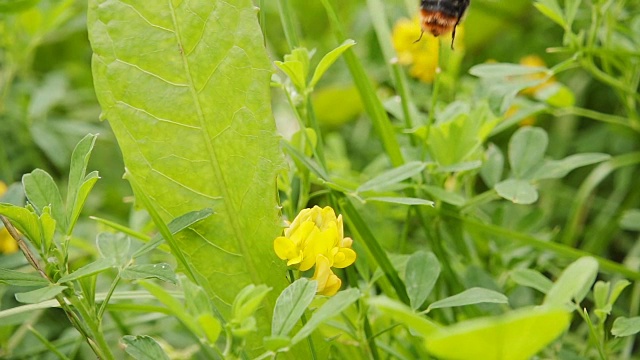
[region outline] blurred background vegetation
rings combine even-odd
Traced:
[[[131,192],[127,183],[122,180],[123,165],[117,145],[107,123],[99,120],[100,111],[93,89],[91,69],[91,52],[86,29],[86,0],[0,0],[0,181],[8,185],[20,181],[23,174],[39,167],[52,174],[64,189],[72,148],[87,133],[100,133],[89,168],[100,172],[101,177],[84,208],[85,213],[129,224],[136,222],[129,197]],[[640,150],[637,95],[640,69],[640,4],[633,1],[585,1],[577,14],[574,29],[576,35],[596,32],[599,47],[573,48],[570,33],[535,9],[532,0],[473,0],[460,29],[455,52],[448,51],[448,35],[442,40],[441,53],[448,63],[437,102],[441,108],[457,100],[472,103],[486,95],[476,89],[477,79],[467,73],[473,65],[492,62],[554,66],[574,56],[592,56],[591,61],[612,78],[602,77],[585,62],[559,74],[553,80],[570,88],[569,105],[629,119],[629,126],[613,125],[562,111],[537,113],[520,123],[543,127],[550,136],[548,156],[558,159],[577,152],[604,152],[613,156]],[[329,167],[332,173],[361,182],[388,166],[345,63],[339,60],[319,83],[313,94],[313,104],[323,132]],[[637,185],[638,166],[624,168],[602,182],[587,203],[597,210],[580,214],[580,244],[598,254],[621,262],[629,252],[638,251],[632,224],[624,228],[617,226],[626,211],[640,203],[640,189]],[[569,221],[570,205],[591,168],[577,169],[563,180],[541,184],[541,198],[536,205],[527,207],[496,203],[493,215],[501,213],[503,225],[509,223],[519,230],[549,238]],[[354,49],[391,114],[395,93],[394,83],[374,28],[374,21],[365,0],[334,1],[347,36],[358,42]],[[339,44],[321,1],[288,1],[296,19],[300,45],[318,53],[311,61],[316,61]],[[398,253],[411,250],[395,243],[399,232],[411,232],[402,221],[407,214],[405,209],[370,203],[365,217],[388,248]],[[280,60],[291,51],[282,26],[281,17],[283,1],[267,0],[260,15],[266,35],[266,45],[272,60]],[[411,21],[418,15],[419,0],[386,0],[383,16],[392,27],[404,19]],[[274,116],[283,135],[288,138],[296,131],[291,110],[282,92],[274,88],[273,99]],[[431,108],[433,86],[427,80],[408,76],[410,92],[418,109],[425,113]],[[505,150],[517,124],[491,137],[490,141]],[[78,231],[86,231],[86,244],[92,244],[98,225],[85,218]],[[2,254],[0,266],[13,268],[25,260],[16,254]],[[603,13],[598,23],[593,23],[589,6],[596,2]],[[17,303],[8,295],[2,297],[1,308],[6,309]],[[417,232],[408,237],[416,244],[424,242],[424,234]],[[62,321],[63,315],[50,313],[52,323]],[[486,190],[486,185],[478,181],[474,194]],[[626,89],[616,88],[614,79],[625,83]],[[433,43],[426,34],[424,44]],[[404,69],[411,75],[410,64]]]

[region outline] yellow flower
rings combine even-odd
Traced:
[[[392,41],[397,54],[398,63],[405,65],[411,65],[410,72],[411,76],[424,82],[429,83],[433,81],[438,64],[440,43],[438,38],[425,34],[419,43],[415,41],[420,37],[421,30],[418,17],[411,20],[404,18],[397,21],[392,32]]]
[[[4,253],[7,254],[16,252],[18,249],[18,245],[16,241],[11,237],[8,231],[4,226],[0,230],[0,253]],[[6,184],[0,180],[0,197],[6,192],[7,188]]]
[[[8,254],[16,252],[18,249],[18,245],[16,241],[11,237],[8,231],[4,226],[0,231],[0,253]]]
[[[274,249],[278,257],[287,261],[287,266],[293,266],[302,271],[310,270],[315,264],[315,272],[313,279],[318,281],[318,294],[331,296],[339,290],[342,281],[331,271],[331,267],[344,268],[354,263],[357,255],[351,248],[353,242],[352,239],[344,236],[342,215],[337,216],[331,207],[321,208],[316,205],[312,208],[302,210],[299,214],[285,231],[283,236],[277,237],[274,241]]]
[[[332,271],[330,267],[330,263],[329,259],[322,255],[318,255],[316,259],[316,267],[314,275],[311,279],[316,280],[318,284],[317,289],[317,294],[322,295],[331,296],[335,295],[341,286],[341,281]]]
[[[353,240],[347,237],[342,239],[338,245],[338,246],[331,249],[330,257],[333,262],[331,266],[338,268],[344,268],[354,263],[356,258],[356,254],[351,248]]]
[[[541,80],[545,79],[547,80],[535,86],[526,88],[520,91],[520,94],[530,96],[535,96],[540,91],[555,83],[557,80],[553,77],[549,77],[545,71],[525,76],[531,80]],[[529,55],[520,59],[519,63],[522,65],[532,67],[546,67],[546,65],[540,57],[536,55]],[[519,126],[532,126],[537,122],[536,116],[529,116],[519,121]],[[521,108],[517,105],[512,105],[505,113],[505,118],[509,118],[516,115]]]
[[[532,80],[541,80],[546,78],[547,80],[540,84],[532,87],[527,88],[521,91],[521,94],[534,96],[538,91],[543,89],[556,82],[554,77],[547,78],[548,74],[545,71],[527,76]],[[520,59],[520,64],[525,66],[534,67],[546,67],[545,63],[539,56],[535,55],[529,55]]]
[[[351,248],[352,239],[343,237],[343,223],[341,215],[336,217],[334,210],[330,207],[321,208],[316,206],[310,209],[303,209],[284,232],[284,236],[280,236],[274,240],[274,249],[278,257],[287,261],[287,265],[296,267],[302,271],[310,270],[315,264],[317,255],[322,254],[330,261],[330,266],[343,268],[355,262],[356,254]]]

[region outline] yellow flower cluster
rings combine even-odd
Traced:
[[[4,253],[7,254],[17,252],[18,248],[17,242],[11,237],[9,233],[5,227],[3,227],[1,223],[0,221],[0,225],[3,228],[0,228],[0,254]],[[6,184],[0,180],[0,197],[6,192],[7,188]]]
[[[520,64],[525,66],[534,67],[547,67],[543,59],[536,55],[529,55],[520,59]],[[522,94],[529,95],[533,96],[533,95],[556,82],[555,77],[550,77],[544,82],[536,86],[530,87],[525,89],[521,91]],[[547,78],[546,72],[541,72],[539,73],[530,75],[529,78],[532,80],[541,80]]]
[[[310,270],[315,264],[315,272],[312,278],[318,282],[318,294],[330,296],[335,294],[340,289],[341,281],[332,271],[330,267],[344,268],[354,263],[357,254],[351,249],[352,238],[344,237],[342,215],[336,216],[334,210],[329,206],[322,208],[315,206],[311,208],[302,210],[290,225],[284,232],[284,236],[280,236],[274,240],[274,248],[278,257],[287,261],[287,266],[292,266],[302,271]]]
[[[426,34],[418,43],[416,41],[421,32],[420,24],[418,17],[413,20],[404,18],[397,21],[392,32],[392,41],[398,57],[398,63],[405,65],[410,65],[410,75],[424,82],[429,83],[433,81],[438,64],[440,44],[438,38]]]
[[[546,78],[546,80],[538,85],[526,88],[519,92],[521,95],[534,96],[541,91],[556,83],[555,77],[551,77],[547,78],[546,72],[541,72],[539,73],[533,74],[526,76],[531,80],[542,80]],[[532,67],[547,67],[543,59],[536,55],[529,55],[520,59],[519,63],[522,65]],[[519,122],[519,126],[533,126],[536,122],[536,116],[529,116]],[[513,105],[505,112],[505,118],[508,118],[517,114],[520,109],[519,105]]]

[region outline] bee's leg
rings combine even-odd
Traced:
[[[456,33],[456,29],[460,22],[461,18],[461,16],[458,16],[457,20],[453,28],[452,35],[451,46],[451,50],[454,50],[454,42]]]
[[[422,38],[424,33],[424,30],[421,30],[421,33],[419,38],[415,41],[413,42],[415,43],[419,42]]]
[[[456,26],[458,25],[454,26],[452,33],[451,48],[451,50],[454,50],[454,43],[456,31]]]

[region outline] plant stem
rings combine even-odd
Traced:
[[[361,97],[366,111],[371,119],[373,127],[380,138],[386,153],[389,157],[391,164],[395,167],[402,165],[404,160],[398,141],[395,136],[395,132],[386,111],[381,103],[367,74],[358,58],[352,49],[349,49],[344,52],[343,57],[351,73],[352,77]],[[339,42],[345,41],[346,37],[340,21],[333,7],[328,0],[321,0],[326,11],[335,34]]]
[[[391,263],[386,253],[367,224],[362,218],[349,199],[343,196],[339,201],[340,207],[345,215],[345,220],[348,224],[351,231],[355,233],[373,256],[375,260],[378,264],[395,290],[397,297],[405,304],[409,305],[409,299],[404,285],[397,272]]]
[[[105,338],[98,320],[89,308],[87,308],[86,303],[74,294],[67,297],[78,312],[81,318],[89,331],[90,337],[86,338],[89,344],[101,360],[110,360],[115,359]]]
[[[28,329],[39,341],[47,347],[47,349],[63,360],[70,360],[68,357],[58,350],[58,348],[47,339],[39,332],[34,328],[32,326],[28,326]]]
[[[120,269],[112,282],[110,287],[105,298],[101,304],[96,317],[100,325],[102,322],[103,315],[108,303],[118,283],[121,278],[121,273],[123,269]]]
[[[465,225],[470,226],[480,231],[487,232],[495,236],[499,236],[521,244],[543,250],[548,250],[571,259],[577,259],[581,257],[588,256],[594,257],[598,262],[603,271],[611,273],[616,273],[635,280],[640,280],[640,272],[631,269],[623,265],[582,250],[577,249],[561,244],[554,242],[540,240],[530,235],[509,230],[496,225],[486,224],[479,221],[452,213],[442,213],[446,216],[451,216],[462,220]]]
[[[373,334],[371,326],[365,312],[364,317],[364,331],[366,340],[368,347],[367,347],[371,356],[375,360],[379,360],[380,356],[377,347],[374,334]]]
[[[497,193],[493,188],[475,196],[469,200],[461,207],[460,211],[463,213],[472,210],[477,207],[481,205],[485,204],[500,198]]]
[[[630,129],[640,133],[640,129],[636,127],[635,123],[629,123],[628,119],[624,117],[613,115],[603,113],[587,109],[576,107],[569,107],[565,108],[561,108],[551,112],[552,114],[557,117],[569,115],[581,116],[587,118],[615,125],[623,126]]]
[[[313,341],[312,336],[308,336],[307,339],[307,340],[311,354],[311,358],[315,360],[316,359],[318,359]],[[304,327],[305,324],[306,326],[307,321],[306,316],[304,313],[301,316],[301,321]]]
[[[574,246],[577,240],[577,235],[580,222],[585,211],[586,204],[590,196],[598,185],[615,170],[619,168],[640,164],[640,152],[634,152],[621,155],[602,163],[596,167],[582,183],[575,197],[575,199],[571,207],[571,211],[561,236],[560,242],[566,245]]]
[[[294,20],[292,15],[293,13],[289,0],[278,0],[279,11],[281,15],[281,19],[283,28],[287,42],[292,50],[300,46],[300,42],[297,28],[295,24],[298,24]]]

